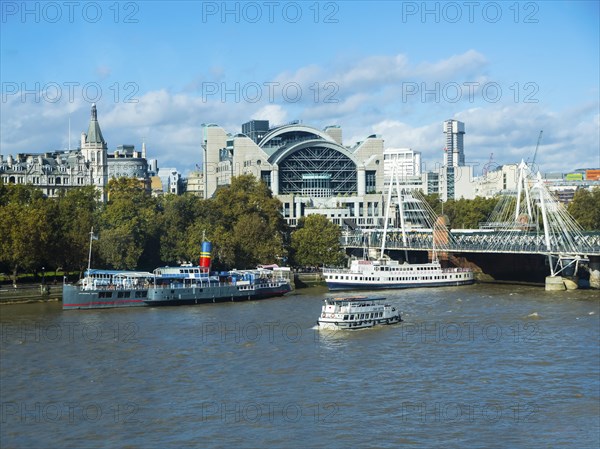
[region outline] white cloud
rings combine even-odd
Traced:
[[[273,105],[267,105],[261,108],[251,115],[250,119],[264,120],[268,120],[272,124],[283,124],[290,120],[287,119],[287,113],[285,109],[281,106],[272,104]]]
[[[482,83],[491,80],[487,58],[473,49],[438,61],[412,63],[405,55],[379,55],[352,62],[342,61],[323,67],[314,64],[278,74],[273,80],[281,83],[298,82],[302,87],[302,97],[296,102],[286,100],[279,89],[271,99],[265,86],[259,102],[248,101],[242,96],[236,101],[235,96],[203,98],[193,81],[180,93],[165,89],[139,92],[136,103],[112,102],[107,94],[98,104],[100,126],[111,150],[121,143],[141,144],[142,138],[146,139],[149,157],[157,158],[160,166],[174,166],[185,172],[201,161],[200,128],[201,123],[216,123],[232,134],[239,132],[242,123],[250,119],[268,119],[273,125],[299,118],[305,124],[321,128],[335,123],[343,128],[344,142],[350,145],[376,132],[384,138],[386,147],[409,147],[421,152],[428,167],[441,162],[445,140],[441,125],[443,120],[454,117],[466,124],[465,147],[466,159],[482,166],[493,152],[496,163],[509,163],[532,157],[539,130],[544,129],[544,134],[537,158],[543,171],[568,171],[580,167],[600,165],[600,125],[598,100],[593,100],[562,110],[540,103],[515,103],[507,89],[497,103],[483,99],[478,89],[472,102],[466,94],[455,103],[442,95],[438,98],[424,98],[419,94],[403,98],[403,82],[462,82],[469,80]],[[87,131],[90,103],[78,100],[57,102],[22,100],[18,94],[1,101],[0,142],[2,154],[49,151],[66,148],[69,114],[72,122],[72,145],[77,146],[80,131]],[[224,68],[215,66],[207,70],[222,77]],[[319,87],[318,95],[314,88],[316,82]]]

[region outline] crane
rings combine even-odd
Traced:
[[[540,131],[537,142],[533,157],[533,159],[530,165],[531,165],[532,168],[535,163],[536,158],[539,146],[542,138],[543,130],[540,130]]]
[[[493,151],[490,155],[488,163],[484,166],[483,172],[483,176],[486,176],[488,173],[492,164],[493,158]]]

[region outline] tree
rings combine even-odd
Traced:
[[[17,275],[20,269],[37,271],[41,266],[48,249],[48,243],[50,239],[50,228],[47,224],[49,212],[48,206],[41,192],[31,186],[19,185],[9,185],[2,188],[0,195],[0,260],[11,269],[13,276],[13,282],[16,283]]]
[[[188,249],[188,239],[190,228],[202,215],[203,209],[208,206],[207,201],[190,194],[186,194],[182,196],[172,195],[165,195],[160,198],[160,206],[162,210],[160,240],[160,252],[161,260],[170,263],[178,263],[184,261],[190,261],[196,259],[200,248],[191,258]]]
[[[471,200],[461,199],[457,201],[452,201],[449,206],[449,212],[452,216],[450,221],[453,228],[476,229],[479,227],[479,223],[486,221],[492,212],[498,200],[495,198],[490,198],[476,197]]]
[[[109,200],[101,215],[101,227],[99,245],[99,253],[104,262],[117,269],[136,269],[141,267],[154,268],[159,260],[159,236],[160,226],[159,211],[157,203],[136,179],[126,178],[113,179],[108,182],[108,194]]]
[[[216,222],[212,225],[210,233],[215,247],[216,263],[224,266],[240,268],[250,268],[260,263],[270,263],[286,256],[284,245],[284,237],[287,229],[281,213],[281,202],[272,196],[271,191],[265,183],[250,175],[244,175],[232,178],[231,185],[218,190],[214,199],[214,211],[217,216]]]
[[[330,221],[325,216],[318,214],[310,215],[300,220],[298,227],[292,234],[291,239],[291,246],[293,253],[293,260],[297,266],[314,266],[331,265],[338,266],[343,264],[345,260],[345,255],[340,245],[341,230],[338,226]]]
[[[89,239],[89,232],[93,226],[98,232],[97,217],[99,206],[99,194],[95,186],[86,186],[65,191],[61,191],[56,199],[51,200],[55,205],[55,214],[53,228],[53,235],[50,254],[50,264],[56,267],[62,267],[66,270],[73,270],[78,269],[81,273],[88,263]]]
[[[586,230],[600,230],[600,187],[596,187],[591,191],[581,188],[577,190],[572,201],[568,206],[568,211],[579,224]]]

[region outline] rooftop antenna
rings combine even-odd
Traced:
[[[69,113],[68,128],[68,147],[69,153],[71,150],[71,118]]]

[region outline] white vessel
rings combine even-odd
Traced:
[[[455,286],[474,283],[474,275],[471,269],[464,268],[442,268],[436,253],[436,241],[443,233],[441,229],[436,230],[437,222],[432,228],[432,262],[420,264],[400,263],[385,256],[385,247],[392,199],[393,181],[396,173],[393,172],[388,194],[385,221],[380,256],[377,260],[353,260],[349,269],[323,268],[323,275],[330,291],[363,289],[367,290],[378,289],[392,289],[422,287]],[[399,184],[396,184],[398,205],[401,225],[403,244],[407,242],[403,202],[404,193],[400,188]]]
[[[381,324],[392,324],[401,322],[400,312],[395,309],[392,305],[383,303],[386,298],[382,297],[340,297],[338,298],[325,298],[322,308],[321,314],[317,322],[320,329],[334,330],[341,329],[356,329],[372,327]]]
[[[421,287],[448,286],[455,286],[473,283],[474,279],[472,270],[460,268],[442,268],[439,261],[435,260],[430,263],[420,264],[413,264],[405,263],[401,264],[397,261],[383,258],[376,260],[352,260],[350,269],[323,269],[323,275],[330,291],[363,289],[367,290],[378,289],[391,289]]]

